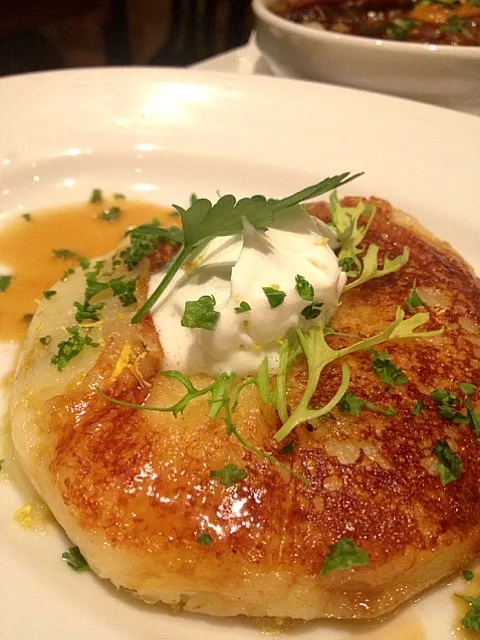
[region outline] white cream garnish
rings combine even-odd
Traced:
[[[304,330],[318,321],[327,323],[336,311],[340,295],[346,282],[346,274],[339,268],[337,259],[328,241],[335,242],[331,230],[324,224],[305,213],[295,212],[263,232],[248,226],[243,236],[218,238],[210,242],[195,259],[177,274],[159,301],[152,309],[152,315],[165,355],[163,368],[178,370],[190,375],[201,372],[214,375],[229,371],[244,376],[256,372],[264,357],[268,357],[271,373],[278,370],[278,356],[282,340],[289,330],[298,326]],[[181,321],[187,301],[197,300],[203,295],[213,295],[216,301],[215,310],[221,314],[214,330],[181,327]],[[314,288],[314,301],[323,303],[320,315],[315,320],[305,320],[301,313],[311,302],[302,299],[295,288],[297,275],[303,276]],[[277,288],[286,294],[283,303],[275,308],[271,308],[263,287]],[[161,271],[150,278],[149,294],[153,293],[165,274]],[[251,307],[250,311],[238,313],[234,310],[244,301]]]

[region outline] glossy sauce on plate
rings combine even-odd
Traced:
[[[18,219],[3,228],[0,234],[0,261],[2,274],[10,273],[13,277],[10,285],[0,296],[0,341],[20,341],[24,336],[29,324],[29,314],[34,313],[44,291],[48,291],[65,272],[78,266],[78,257],[94,258],[112,251],[121,241],[128,227],[150,222],[156,217],[164,226],[171,226],[174,221],[171,209],[153,204],[122,199],[102,202],[98,204],[76,204],[54,209],[48,209],[25,216],[18,214]],[[99,218],[100,213],[115,206],[120,208],[118,219],[106,220]],[[63,259],[55,255],[54,251],[63,249],[74,252],[76,257]]]

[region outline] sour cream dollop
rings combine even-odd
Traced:
[[[204,373],[216,376],[225,372],[246,376],[255,372],[266,356],[272,373],[278,372],[279,353],[284,336],[295,327],[306,329],[314,323],[327,324],[337,309],[341,293],[346,282],[346,274],[339,268],[337,258],[332,248],[336,243],[334,234],[324,223],[313,218],[305,212],[282,216],[281,223],[276,223],[264,232],[248,226],[242,236],[225,237],[214,239],[178,273],[152,311],[153,320],[160,337],[165,356],[163,368],[177,370],[189,375]],[[221,313],[214,330],[182,327],[181,322],[186,302],[196,300],[205,295],[215,297],[215,310]],[[319,316],[312,320],[305,319],[301,312],[312,303],[302,298],[296,289],[296,275],[303,276],[314,288],[314,302],[322,303]],[[286,293],[283,303],[273,309],[263,289],[268,287]],[[165,270],[151,276],[148,294],[152,294],[163,278]],[[252,310],[240,313],[235,310],[245,301]]]

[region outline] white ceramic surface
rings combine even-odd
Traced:
[[[480,105],[480,47],[455,47],[391,41],[333,33],[293,23],[274,14],[269,8],[276,0],[253,0],[252,5],[257,21],[256,42],[276,73],[400,96],[470,112]]]
[[[260,193],[278,197],[334,172],[365,170],[365,175],[342,192],[381,195],[418,217],[440,236],[449,239],[469,261],[480,267],[480,241],[478,221],[480,158],[480,118],[397,99],[318,84],[259,77],[247,77],[169,69],[102,69],[42,74],[0,79],[0,221],[6,225],[11,217],[27,209],[84,200],[94,186],[163,203],[187,203],[191,191],[214,198],[217,190],[242,195]],[[17,640],[220,640],[259,640],[264,636],[254,623],[243,620],[221,620],[185,614],[175,615],[165,607],[140,604],[89,574],[74,574],[60,559],[69,543],[54,524],[47,524],[40,533],[22,531],[13,520],[13,512],[28,499],[26,492],[0,476],[0,637]],[[344,640],[360,637],[364,640],[448,640],[458,618],[452,599],[453,590],[461,591],[465,584],[460,578],[453,584],[433,591],[381,624],[363,625],[323,622],[296,625],[284,637],[298,636],[305,640]],[[1,373],[10,367],[15,345],[0,346]]]

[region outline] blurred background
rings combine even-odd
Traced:
[[[246,43],[252,27],[250,0],[2,0],[0,4],[0,75],[4,75],[59,68],[107,65],[151,65],[186,66]]]

